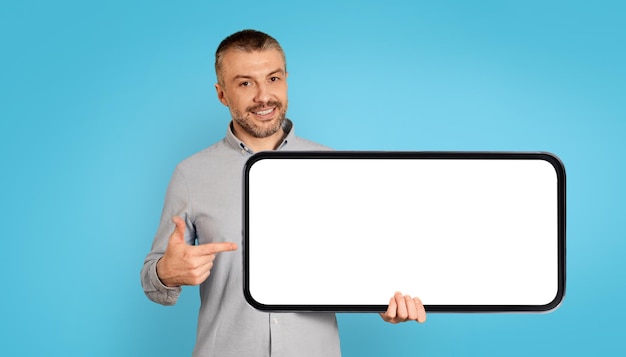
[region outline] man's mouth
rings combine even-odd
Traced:
[[[253,113],[260,116],[265,116],[273,112],[275,108],[269,108],[261,111],[257,111]]]

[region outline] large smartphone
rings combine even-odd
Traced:
[[[244,292],[247,301],[255,308],[266,311],[384,311],[395,291],[420,297],[429,312],[476,312],[549,311],[561,304],[565,291],[565,242],[566,212],[565,168],[556,155],[540,152],[348,152],[343,151],[301,152],[272,151],[258,153],[250,158],[244,168],[244,220],[243,224]]]

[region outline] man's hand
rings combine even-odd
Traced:
[[[397,292],[390,300],[387,311],[384,313],[380,313],[381,317],[387,322],[396,324],[397,323],[413,320],[422,323],[426,321],[426,311],[420,299],[416,297],[412,298],[408,295],[403,295],[399,292]]]
[[[162,283],[168,287],[172,287],[184,285],[198,285],[205,281],[208,277],[214,261],[216,253],[235,250],[237,249],[237,244],[228,242],[211,243],[195,246],[187,244],[184,239],[184,235],[186,227],[184,220],[176,216],[172,218],[176,226],[169,239],[168,245],[163,256],[157,263],[157,274]]]

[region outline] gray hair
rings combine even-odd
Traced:
[[[278,50],[283,58],[286,68],[286,58],[282,48],[276,39],[265,33],[255,30],[247,29],[232,34],[224,39],[217,48],[215,56],[215,69],[217,78],[219,83],[222,83],[221,75],[224,54],[229,50],[234,49],[246,52],[261,51],[273,49]]]

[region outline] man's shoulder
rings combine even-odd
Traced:
[[[222,139],[208,147],[197,152],[186,158],[180,162],[176,167],[180,170],[192,170],[199,167],[205,167],[211,163],[215,161],[221,161],[220,159],[232,153],[233,150],[229,150],[226,146],[225,140]]]

